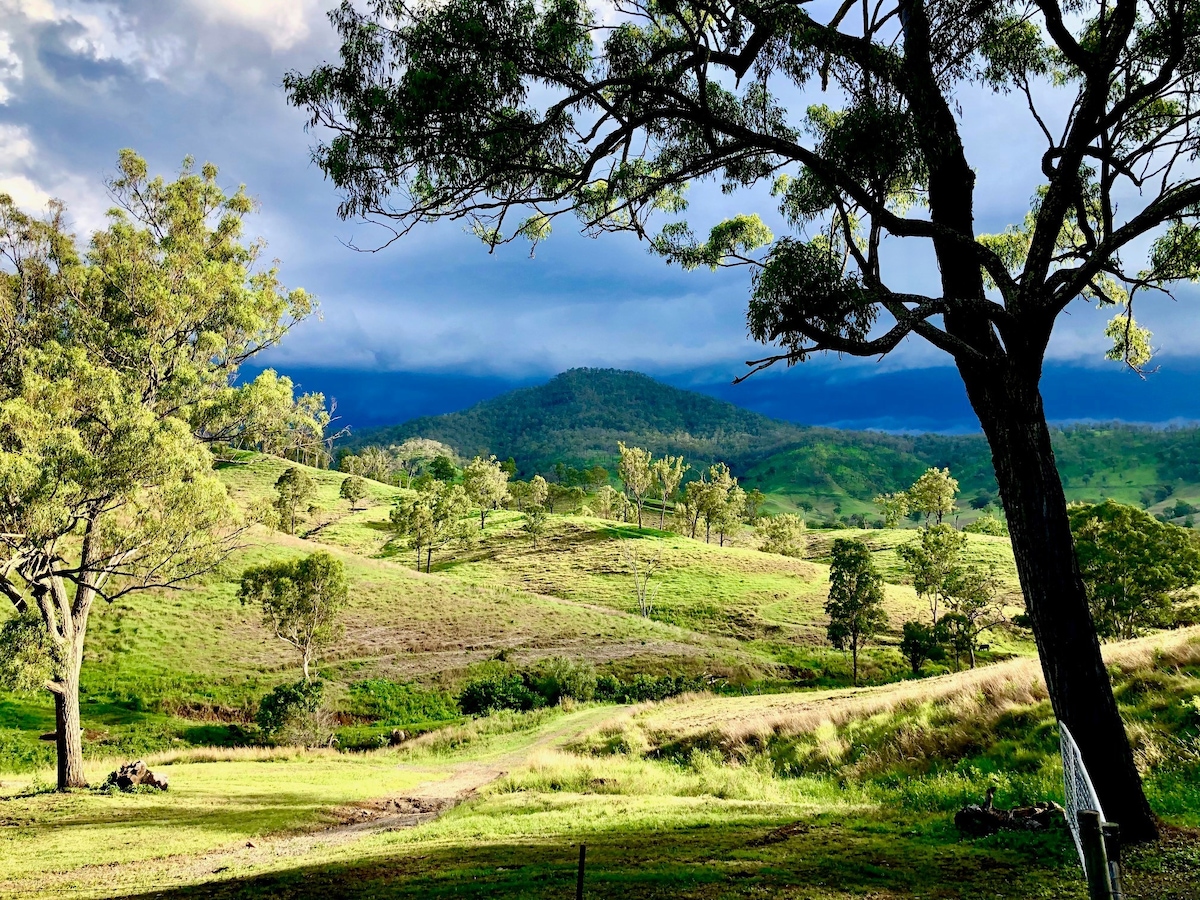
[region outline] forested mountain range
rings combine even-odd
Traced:
[[[879,492],[903,489],[929,466],[949,467],[960,480],[964,494],[996,491],[989,450],[983,435],[895,434],[802,426],[769,418],[712,397],[663,384],[641,373],[604,369],[573,369],[542,385],[516,390],[455,413],[414,419],[399,425],[358,431],[344,442],[352,449],[371,444],[392,444],[417,436],[443,441],[467,458],[483,453],[516,460],[523,476],[552,472],[557,462],[579,467],[612,464],[618,440],[644,447],[655,453],[683,454],[694,468],[721,459],[750,486],[785,495],[868,500]],[[1160,503],[1177,490],[1190,497],[1200,480],[1200,428],[1155,429],[1114,423],[1063,427],[1054,432],[1056,454],[1070,498],[1110,496],[1127,502]]]

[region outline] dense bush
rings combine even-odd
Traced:
[[[555,657],[541,664],[532,674],[530,679],[532,688],[541,696],[547,705],[555,705],[565,698],[583,701],[591,701],[596,693],[597,677],[592,665],[585,661],[575,661],[562,657]]]
[[[354,715],[369,719],[377,724],[399,726],[415,723],[453,720],[459,717],[460,711],[454,698],[448,692],[426,689],[416,684],[390,681],[385,679],[371,679],[354,683],[350,688],[350,708]]]
[[[463,713],[469,715],[484,715],[499,710],[516,710],[525,711],[545,705],[545,699],[527,684],[528,674],[508,673],[488,673],[469,680],[464,687],[458,699],[459,705]]]
[[[1001,519],[989,513],[982,516],[964,526],[963,531],[970,533],[998,536],[1009,536],[1008,525]]]
[[[330,723],[323,709],[324,685],[320,680],[306,681],[302,680],[295,683],[280,685],[266,695],[260,703],[256,716],[256,721],[265,738],[274,742],[290,744],[310,744],[318,742]]]
[[[628,681],[623,682],[611,675],[603,676],[596,681],[595,699],[621,703],[627,703],[662,700],[685,693],[706,690],[709,686],[704,677],[681,675],[674,676],[666,675],[656,677],[639,673]]]

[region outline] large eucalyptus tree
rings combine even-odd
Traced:
[[[1136,839],[1156,832],[1112,694],[1088,611],[1039,391],[1044,354],[1057,318],[1078,298],[1114,307],[1112,355],[1138,368],[1148,360],[1148,337],[1131,316],[1134,297],[1200,275],[1197,79],[1200,75],[1200,5],[1192,0],[850,0],[609,0],[365,0],[330,13],[342,40],[340,62],[286,77],[288,96],[324,131],[315,159],[344,195],[340,214],[383,220],[398,238],[422,221],[464,219],[491,247],[516,239],[543,240],[556,216],[573,212],[587,232],[632,231],[683,266],[745,265],[751,269],[750,335],[776,349],[753,366],[799,362],[820,351],[878,357],[914,334],[951,355],[989,440],[1023,585],[1054,707],[1079,740],[1107,813]],[[995,236],[975,233],[975,171],[964,146],[955,105],[974,101],[969,83],[995,89],[989,108],[1004,116],[1027,116],[1045,141],[1038,160],[1045,179],[1022,222]],[[701,239],[682,220],[686,183],[707,177],[730,189],[768,182],[793,233],[776,238],[756,214],[732,216]],[[897,290],[880,251],[884,237],[931,245],[939,288],[925,296]],[[801,107],[802,90],[825,89],[828,105]]]

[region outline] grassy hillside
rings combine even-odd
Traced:
[[[413,681],[430,690],[452,689],[499,658],[504,666],[526,668],[555,656],[585,661],[621,678],[680,674],[717,678],[750,690],[846,683],[847,657],[827,646],[824,635],[829,536],[812,535],[808,561],[760,553],[748,531],[727,547],[587,517],[551,515],[547,534],[535,543],[523,532],[519,513],[498,511],[473,546],[436,555],[432,575],[414,572],[408,551],[392,547],[384,524],[399,489],[372,482],[366,507],[355,512],[337,496],[342,474],[309,469],[319,486],[313,509],[293,537],[258,526],[222,570],[184,589],[129,596],[93,612],[83,673],[83,716],[89,754],[136,753],[167,746],[239,743],[259,698],[278,683],[298,677],[295,654],[264,630],[256,610],[237,601],[238,580],[244,567],[326,549],[344,561],[352,586],[344,639],[320,659],[320,675],[331,683],[344,723],[359,739],[365,723],[349,698],[354,685],[373,679]],[[888,631],[862,661],[867,682],[900,678],[906,666],[895,648],[901,623],[922,611],[895,558],[894,545],[913,536],[911,531],[838,532],[867,539],[887,580]],[[48,695],[0,695],[0,769],[48,763],[53,746],[37,737],[53,729],[53,709]],[[219,468],[235,499],[248,508],[268,501],[287,462],[249,454]],[[640,616],[621,544],[662,556],[658,598],[650,619]],[[974,554],[999,565],[1016,595],[1011,555],[1005,540],[971,535]],[[1029,650],[1018,636],[995,639],[989,658]]]
[[[558,461],[579,467],[599,463],[612,468],[618,440],[662,453],[683,454],[696,471],[716,460],[726,461],[746,484],[768,493],[775,509],[790,509],[803,499],[825,512],[876,514],[870,501],[876,494],[905,489],[929,466],[948,467],[960,481],[964,499],[997,491],[989,449],[982,435],[901,435],[800,426],[771,419],[708,396],[668,386],[639,373],[578,368],[559,375],[546,384],[512,392],[457,413],[416,419],[401,425],[357,432],[347,441],[347,447],[395,443],[414,436],[434,438],[455,447],[462,455],[491,454],[516,460],[523,475],[550,474]],[[1156,513],[1179,498],[1200,506],[1200,428],[1156,429],[1114,424],[1073,426],[1054,430],[1053,441],[1069,499],[1112,499],[1144,505]]]

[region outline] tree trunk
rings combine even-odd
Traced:
[[[1078,744],[1107,819],[1119,823],[1126,839],[1137,842],[1157,839],[1157,826],[1145,795],[1104,664],[1075,554],[1062,484],[1056,465],[1039,388],[1040,364],[973,365],[959,360],[958,364],[971,401],[991,447],[998,484],[1007,516],[1015,560],[1054,712],[1070,729]]]
[[[856,641],[852,646],[852,680],[853,686],[858,686],[858,666],[857,662],[858,648]]]
[[[57,682],[55,695],[56,717],[57,783],[58,790],[88,787],[83,767],[82,740],[79,699],[79,682],[82,654],[71,647],[67,650],[66,671],[63,678]]]

